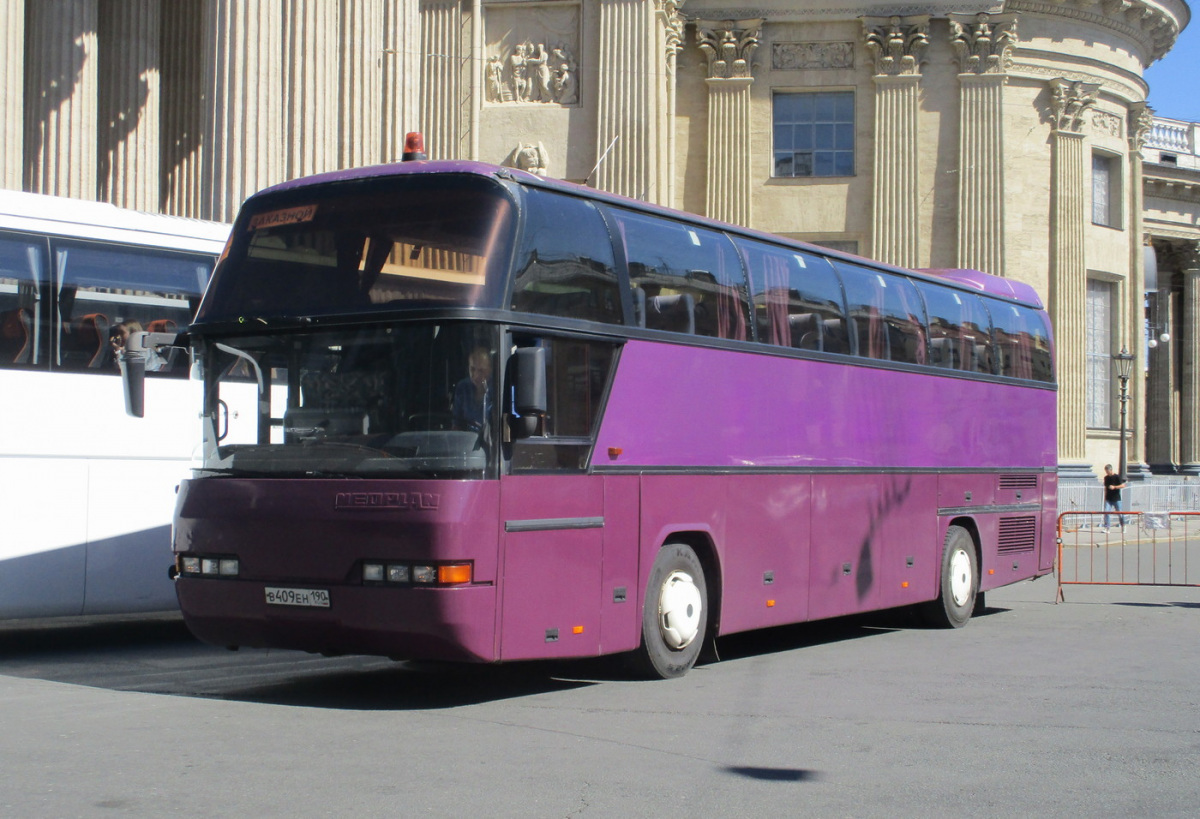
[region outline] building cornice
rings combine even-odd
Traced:
[[[1163,173],[1161,164],[1143,162],[1143,196],[1193,203],[1200,203],[1200,174],[1191,174],[1189,179],[1179,176],[1169,176]]]
[[[1005,12],[1033,14],[1062,18],[1110,30],[1138,44],[1142,51],[1144,65],[1148,65],[1164,56],[1174,44],[1179,33],[1190,19],[1190,12],[1183,0],[1042,0],[1009,0],[1005,4]]]

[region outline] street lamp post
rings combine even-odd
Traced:
[[[1126,439],[1127,421],[1128,383],[1132,374],[1135,357],[1123,346],[1121,352],[1113,355],[1113,359],[1120,384],[1120,427],[1119,450],[1119,474],[1123,480],[1128,481],[1127,468],[1127,456]]]

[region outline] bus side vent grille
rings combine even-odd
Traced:
[[[1022,516],[1018,517],[1002,518],[999,522],[998,544],[997,551],[1002,554],[1006,554],[1033,551],[1036,543],[1037,525],[1037,516]]]
[[[1001,474],[998,478],[998,485],[1000,489],[1037,488],[1038,476],[1034,473],[1018,473],[1016,474]]]

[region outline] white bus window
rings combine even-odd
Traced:
[[[143,251],[89,244],[64,242],[54,245],[55,272],[59,321],[54,366],[59,369],[116,372],[114,351],[129,331],[178,332],[189,324],[212,267],[211,258],[170,252]],[[186,356],[178,350],[148,361],[149,373],[187,375]]]
[[[14,236],[0,236],[0,367],[36,366],[43,364],[44,329],[43,302],[46,251],[44,240]]]

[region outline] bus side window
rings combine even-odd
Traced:
[[[515,311],[615,323],[622,323],[619,288],[610,238],[595,206],[589,201],[527,187],[524,202],[524,230],[515,270],[511,308]]]
[[[53,242],[56,272],[57,312],[59,319],[53,365],[54,369],[117,373],[114,350],[123,343],[123,332],[137,329],[167,333],[175,332],[191,323],[193,308],[211,273],[213,259],[190,254],[111,246],[64,240]],[[171,348],[155,354],[148,360],[147,373],[186,378],[189,370],[187,354]]]
[[[744,341],[749,337],[749,306],[745,277],[740,260],[729,238],[724,234],[683,223],[615,208],[610,211],[624,246],[635,304],[645,309],[637,317],[647,328]]]
[[[989,305],[994,326],[999,372],[1001,376],[1049,382],[1053,380],[1049,339],[1040,315],[1036,311],[1016,305],[992,301]]]
[[[862,356],[905,363],[925,364],[927,360],[927,344],[924,311],[914,285],[908,279],[844,262],[835,262],[846,290],[848,310],[858,344],[857,353]]]
[[[849,353],[848,337],[846,333],[843,297],[840,283],[827,259],[807,252],[774,246],[738,237],[735,241],[744,256],[750,275],[752,299],[755,309],[755,322],[760,342],[801,349],[835,353]]]
[[[44,359],[43,347],[47,335],[42,327],[45,260],[45,243],[14,235],[10,237],[0,237],[0,368],[43,365]]]
[[[918,285],[929,315],[930,363],[935,366],[971,372],[992,373],[995,359],[990,318],[982,300],[974,294],[925,282]]]
[[[586,468],[599,418],[600,403],[610,379],[615,349],[613,343],[572,339],[524,337],[514,339],[518,346],[543,346],[546,351],[546,412],[536,436],[516,438],[512,448],[512,466],[515,471],[579,471]],[[513,424],[519,423],[514,407],[509,407]]]

